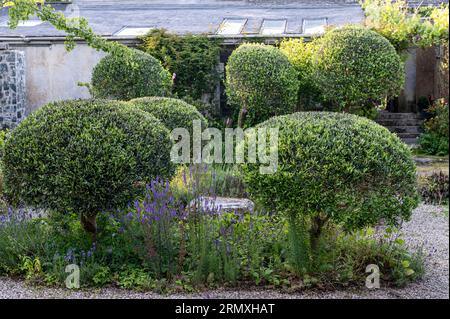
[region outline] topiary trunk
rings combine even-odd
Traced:
[[[83,229],[91,235],[94,242],[96,241],[97,226],[96,219],[96,215],[91,215],[81,214],[80,216],[80,220],[81,224],[83,227]]]
[[[328,218],[318,215],[314,217],[313,217],[311,221],[310,236],[310,246],[313,257],[317,255],[318,251],[320,238],[322,233],[322,230],[326,223],[328,219]]]
[[[245,120],[245,119],[247,112],[247,108],[245,107],[243,107],[240,111],[238,119],[238,126],[239,128],[243,128]]]

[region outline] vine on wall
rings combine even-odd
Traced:
[[[68,51],[74,49],[76,39],[83,39],[91,48],[113,54],[119,54],[125,57],[131,51],[126,46],[114,41],[109,41],[94,33],[87,20],[83,17],[71,18],[66,18],[62,12],[56,11],[50,4],[45,4],[43,0],[0,0],[1,7],[8,7],[9,20],[8,24],[11,29],[15,29],[18,25],[20,21],[26,21],[35,16],[44,22],[48,22],[57,29],[66,32],[66,38],[65,44]]]

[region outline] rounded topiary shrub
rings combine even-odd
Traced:
[[[121,207],[129,203],[145,184],[156,177],[170,178],[176,170],[170,160],[170,152],[172,145],[168,131],[161,122],[151,115],[121,102],[101,100],[81,100],[79,101],[66,101],[49,104],[32,113],[12,131],[6,142],[3,159],[5,191],[12,202],[25,204],[52,210],[61,213],[77,213],[81,215],[85,229],[95,233],[95,217],[98,212]]]
[[[156,117],[170,130],[177,128],[186,128],[192,135],[193,127],[193,120],[200,120],[203,128],[207,127],[207,121],[202,114],[198,111],[196,107],[178,99],[161,97],[145,97],[131,100],[130,103],[144,111],[149,113]]]
[[[232,53],[228,61],[226,68],[226,90],[228,98],[230,104],[240,109],[239,126],[243,126],[245,117],[245,126],[251,126],[261,122],[275,115],[280,115],[294,112],[296,107],[298,87],[298,80],[296,71],[287,58],[280,50],[272,46],[260,44],[243,44]]]
[[[163,68],[160,61],[148,54],[134,49],[130,49],[120,53],[114,54],[110,54],[103,58],[94,68],[92,76],[92,91],[96,98],[102,98],[124,100],[147,96],[164,96],[170,93],[172,82],[170,73]]]
[[[404,82],[404,67],[401,59],[392,45],[387,39],[375,32],[362,27],[350,26],[327,32],[324,37],[316,40],[314,45],[315,55],[313,63],[315,70],[314,78],[316,86],[320,89],[324,99],[330,104],[331,110],[335,111],[364,112],[364,107],[377,105],[387,97],[396,96],[400,91]]]
[[[256,127],[278,128],[278,166],[275,174],[260,174],[260,163],[243,165],[244,178],[250,197],[269,209],[284,213],[293,218],[307,219],[310,227],[312,246],[315,247],[322,228],[329,220],[350,230],[376,224],[382,219],[389,223],[395,224],[399,219],[409,219],[412,209],[418,205],[415,169],[410,150],[400,139],[385,128],[368,119],[350,114],[326,112],[301,112],[283,116],[275,117]]]

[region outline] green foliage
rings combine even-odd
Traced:
[[[4,148],[7,134],[7,130],[0,130],[0,214],[6,212],[7,208],[6,202],[4,201],[3,194],[3,162],[2,160],[4,152]]]
[[[371,228],[367,228],[353,233],[342,233],[335,229],[329,230],[326,234],[327,238],[319,261],[319,267],[316,274],[320,282],[331,283],[338,285],[346,286],[352,283],[361,283],[365,281],[367,274],[365,271],[366,267],[371,264],[379,266],[380,271],[380,280],[381,284],[392,283],[397,286],[403,286],[418,279],[422,278],[424,271],[424,261],[425,255],[421,248],[412,252],[408,251],[404,241],[398,231],[388,227],[382,235],[378,234]]]
[[[3,156],[4,152],[5,141],[7,136],[8,130],[0,130],[0,160]]]
[[[143,39],[142,50],[160,60],[165,68],[176,75],[174,83],[174,93],[181,97],[189,96],[196,100],[202,98],[203,93],[213,93],[217,85],[220,81],[220,76],[216,69],[219,61],[220,45],[217,40],[208,38],[206,35],[188,35],[180,36],[169,33],[165,30],[160,30],[156,29],[150,31]]]
[[[208,124],[206,120],[195,107],[181,100],[172,98],[156,97],[145,97],[131,100],[130,103],[142,110],[151,114],[160,120],[170,131],[176,128],[184,128],[188,130],[192,137],[193,125],[193,121],[198,120],[201,122],[203,128],[207,128]]]
[[[426,110],[434,116],[425,122],[425,132],[420,137],[419,141],[421,149],[426,153],[432,155],[449,155],[449,108],[448,103],[443,100],[438,100],[429,108]]]
[[[243,117],[246,116],[245,123],[247,126],[251,126],[261,122],[275,115],[280,115],[294,112],[296,108],[298,89],[298,84],[297,73],[285,55],[281,53],[279,49],[271,46],[259,44],[243,44],[232,53],[226,67],[226,90],[229,101],[232,106],[237,107],[241,110],[240,119],[242,125],[244,122]]]
[[[330,104],[331,110],[340,111],[354,112],[368,106],[373,108],[383,102],[386,98],[394,96],[400,92],[404,82],[404,68],[400,57],[388,40],[373,31],[355,26],[350,26],[333,30],[326,33],[323,38],[318,38],[314,44],[315,55],[314,74],[315,83],[320,90],[324,100]]]
[[[392,133],[370,120],[349,114],[321,112],[302,112],[289,115],[275,117],[256,127],[279,128],[278,153],[278,166],[275,174],[260,174],[260,164],[244,164],[244,178],[250,197],[265,207],[294,217],[306,224],[313,258],[320,244],[321,231],[329,221],[342,225],[347,229],[356,229],[375,224],[382,219],[391,224],[396,224],[402,219],[408,219],[418,203],[416,185],[415,166],[409,148]],[[308,268],[308,264],[296,266]]]
[[[129,100],[135,98],[149,96],[164,96],[169,94],[171,85],[171,77],[168,71],[164,69],[159,61],[146,53],[136,50],[131,50],[129,54],[125,55],[118,55],[112,54],[105,57],[95,66],[92,75],[92,89],[96,98],[108,98],[124,100]]]
[[[315,42],[305,42],[304,39],[285,39],[280,44],[280,49],[288,58],[291,63],[295,68],[299,77],[299,95],[298,99],[299,109],[304,111],[317,109],[317,103],[320,102],[320,91],[315,82],[314,76],[314,67],[315,53],[314,48]]]
[[[168,130],[154,117],[142,111],[132,108],[121,102],[98,100],[81,100],[52,103],[42,107],[21,122],[11,134],[5,145],[4,166],[5,191],[14,203],[23,202],[29,205],[55,210],[61,213],[71,212],[79,214],[93,216],[105,210],[122,207],[139,191],[139,183],[145,183],[157,176],[170,177],[175,170],[170,161],[170,150],[172,145]]]
[[[444,137],[439,135],[435,133],[424,133],[420,135],[419,140],[420,147],[423,152],[430,155],[444,156],[449,154],[449,144],[448,146],[449,141],[448,137]]]
[[[221,129],[226,127],[226,119],[221,116],[220,110],[212,104],[201,100],[196,100],[188,96],[184,96],[182,100],[196,107],[196,108],[205,118],[208,122],[209,126],[212,127]]]
[[[196,202],[184,206],[186,196],[179,196],[172,183],[155,180],[150,183],[145,194],[127,209],[99,215],[97,243],[93,245],[86,236],[75,214],[64,214],[54,213],[43,218],[33,218],[24,211],[10,212],[6,217],[0,216],[0,274],[27,277],[34,282],[60,286],[64,284],[66,265],[76,263],[80,268],[81,287],[101,287],[112,284],[126,289],[147,290],[158,292],[190,292],[201,287],[237,286],[242,282],[263,286],[291,289],[297,286],[310,287],[317,285],[328,287],[362,283],[366,276],[365,268],[369,262],[380,265],[386,283],[397,283],[397,277],[410,281],[417,279],[421,272],[422,261],[416,258],[403,247],[401,240],[391,241],[344,233],[339,227],[328,227],[321,239],[320,253],[317,257],[316,267],[309,270],[296,271],[297,258],[302,251],[295,252],[298,256],[292,255],[290,224],[287,217],[282,214],[269,214],[258,212],[221,212],[200,209]],[[185,186],[188,190],[187,198],[196,198],[201,195],[210,195],[200,185],[209,182],[204,180],[204,167],[200,170],[189,170]],[[415,276],[409,275],[412,269]]]
[[[422,179],[422,182],[420,188],[420,193],[423,200],[426,204],[442,205],[446,202],[448,205],[449,197],[449,176],[441,171],[438,173],[434,172],[433,174]]]
[[[428,47],[435,45],[447,44],[449,37],[449,13],[448,4],[442,4],[440,7],[430,8],[419,7],[412,11],[405,0],[362,0],[361,3],[366,15],[366,19],[365,23],[367,27],[376,31],[388,39],[395,47],[399,52],[413,46]]]

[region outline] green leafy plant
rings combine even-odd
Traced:
[[[285,39],[280,44],[280,49],[288,58],[291,63],[295,68],[298,74],[299,80],[299,89],[298,106],[299,110],[305,111],[317,109],[317,105],[321,102],[320,95],[320,90],[316,83],[313,75],[314,73],[314,66],[315,52],[314,48],[315,42],[305,42],[304,39]]]
[[[232,53],[226,67],[226,91],[230,104],[240,110],[239,113],[238,125],[241,127],[245,126],[251,126],[261,122],[275,115],[280,115],[294,112],[296,108],[298,89],[298,82],[297,73],[285,55],[278,49],[271,46],[260,44],[243,44]]]
[[[243,165],[244,178],[250,197],[265,207],[290,216],[291,228],[294,221],[301,223],[300,230],[306,228],[308,233],[307,238],[313,256],[318,251],[322,231],[328,222],[342,224],[347,230],[356,229],[375,224],[382,218],[388,223],[395,224],[401,219],[409,219],[412,209],[418,205],[418,196],[416,186],[415,166],[408,147],[386,129],[370,120],[350,114],[319,112],[302,112],[289,115],[275,117],[256,127],[279,128],[277,171],[273,174],[260,174],[259,163]],[[304,237],[301,233],[294,242],[295,248],[301,248],[297,242]]]
[[[443,4],[439,7],[430,8],[418,6],[417,8],[411,9],[406,0],[362,0],[360,2],[365,12],[366,18],[365,23],[367,27],[376,31],[388,39],[396,48],[399,52],[414,46],[429,47],[435,45],[439,45],[448,43],[449,35],[449,15],[448,4]]]
[[[150,55],[137,50],[132,50],[128,55],[120,55],[112,54],[105,57],[95,66],[92,75],[92,90],[96,98],[109,98],[123,100],[129,100],[135,98],[149,96],[164,96],[169,94],[171,85],[171,77],[168,71],[164,69],[159,61]]]
[[[420,137],[419,141],[421,149],[427,153],[433,155],[449,155],[449,108],[448,103],[443,99],[438,100],[426,111],[432,115],[431,119],[426,120],[424,124],[425,132]]]
[[[177,128],[184,128],[188,130],[192,137],[193,125],[193,121],[198,120],[205,129],[208,125],[206,120],[200,112],[193,106],[181,100],[172,98],[156,97],[145,97],[131,100],[130,103],[140,109],[151,114],[157,118],[170,130]]]
[[[404,68],[400,57],[388,40],[373,31],[357,26],[349,26],[342,28],[334,29],[326,33],[323,38],[317,39],[314,45],[315,54],[314,59],[314,80],[329,108],[334,111],[344,111],[353,113],[365,107],[374,108],[383,103],[386,99],[399,93],[404,83]]]
[[[40,218],[33,218],[27,211],[19,210],[0,217],[0,274],[28,277],[36,284],[63,286],[66,278],[65,267],[69,264],[77,264],[80,268],[80,286],[85,287],[103,287],[113,284],[125,289],[150,290],[158,293],[177,292],[191,292],[199,289],[237,286],[253,284],[259,286],[292,290],[299,286],[306,288],[359,285],[365,281],[365,268],[369,262],[379,265],[382,275],[383,284],[402,284],[419,279],[423,271],[423,259],[419,253],[407,249],[402,239],[397,237],[395,229],[387,228],[385,236],[372,232],[344,232],[339,225],[326,224],[319,244],[320,254],[316,255],[315,268],[296,274],[295,258],[291,251],[289,215],[256,211],[219,211],[202,208],[190,200],[185,206],[185,195],[180,196],[172,184],[157,178],[149,184],[145,192],[126,209],[116,210],[98,216],[98,230],[96,244],[90,241],[79,222],[78,214],[62,214],[55,212]],[[212,196],[201,185],[205,169],[186,171],[187,197],[194,199],[201,195]]]
[[[41,274],[42,270],[41,262],[40,262],[39,258],[37,258],[33,259],[28,256],[23,256],[22,259],[20,269],[25,275],[26,279],[31,279],[36,276],[38,276]]]
[[[29,205],[58,211],[60,213],[75,213],[80,215],[82,223],[86,230],[95,234],[96,230],[95,218],[97,214],[108,209],[119,208],[128,203],[140,190],[142,186],[156,176],[169,177],[174,173],[174,168],[170,160],[170,150],[172,145],[168,130],[155,118],[149,114],[120,102],[100,100],[81,100],[51,103],[39,109],[21,122],[8,139],[5,146],[4,167],[5,191],[14,203],[24,202]]]
[[[217,69],[219,60],[220,46],[218,40],[209,38],[205,35],[185,35],[181,36],[167,32],[166,30],[156,29],[150,31],[147,35],[143,37],[143,43],[141,49],[161,61],[164,67],[170,71],[170,73],[175,74],[174,86],[173,91],[177,96],[182,97],[189,96],[195,100],[201,99],[203,94],[208,93],[213,93],[220,82],[220,75]]]
[[[424,267],[424,251],[419,247],[412,252],[407,249],[405,242],[397,229],[391,227],[387,227],[382,235],[376,234],[373,228],[365,228],[356,232],[348,233],[342,232],[338,229],[328,230],[326,244],[324,250],[320,256],[320,268],[316,271],[315,275],[321,283],[328,284],[333,283],[339,286],[347,286],[351,283],[360,283],[365,281],[367,274],[365,271],[367,266],[372,264],[378,266],[380,271],[380,282],[384,285],[391,285],[402,286],[421,278],[425,272]]]

